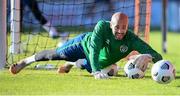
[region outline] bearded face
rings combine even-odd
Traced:
[[[110,25],[113,33],[115,37],[115,39],[120,40],[124,39],[123,38],[126,34],[128,27],[128,17],[126,16],[115,16],[113,17],[112,17]]]

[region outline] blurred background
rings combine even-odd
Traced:
[[[71,0],[37,0],[39,8],[46,18],[52,20],[53,25],[60,25],[58,24],[65,25],[73,25],[88,24],[86,25],[93,23],[95,24],[99,19],[105,19],[109,20],[112,13],[116,11],[120,11],[124,12],[128,14],[133,14],[133,7],[129,7],[127,10],[129,11],[124,10],[123,11],[121,7],[118,6],[123,6],[124,3],[120,3],[124,0],[98,0],[97,4],[94,3],[96,3],[95,1],[97,0],[75,0],[77,1]],[[167,20],[168,30],[171,31],[176,32],[180,32],[180,1],[178,0],[167,0]],[[152,0],[151,15],[151,30],[154,29],[161,29],[162,21],[162,5],[163,0]],[[38,22],[33,15],[30,9],[26,6],[25,9],[24,18],[27,20],[32,20],[31,22],[38,24]],[[128,0],[127,2],[126,0],[126,5],[133,6],[133,2],[136,0]],[[83,17],[77,14],[81,14],[89,10],[90,17],[86,12],[85,14],[87,15]],[[8,16],[10,19],[10,2],[8,2]],[[105,12],[103,13],[100,12],[104,10]],[[52,15],[53,13],[54,17],[52,19]],[[89,18],[92,16],[93,16],[93,18]],[[72,16],[75,15],[76,14],[76,16]],[[46,2],[48,3],[43,3]],[[107,3],[110,2],[112,3]]]

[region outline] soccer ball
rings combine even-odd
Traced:
[[[139,69],[140,68],[135,68],[135,64],[132,62],[135,60],[129,60],[125,65],[124,69],[126,77],[127,77],[131,79],[137,79],[145,77],[144,76],[144,72]]]
[[[152,66],[151,73],[153,80],[154,80],[159,83],[162,84],[167,84],[171,82],[171,81],[175,79],[175,68],[174,67],[169,61],[165,60],[161,60],[157,62]]]

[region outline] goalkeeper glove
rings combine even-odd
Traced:
[[[129,58],[132,59],[134,59],[133,63],[134,63],[136,68],[138,68],[144,72],[145,72],[148,66],[148,65],[152,60],[152,56],[149,54],[138,54],[140,55],[136,55]]]
[[[92,74],[95,78],[96,79],[108,79],[110,77],[108,75],[102,72],[98,71],[94,72]]]

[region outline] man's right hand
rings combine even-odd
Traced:
[[[145,72],[147,68],[149,63],[151,62],[153,57],[149,54],[138,54],[140,55],[135,55],[129,58],[135,61],[132,62],[135,64],[135,67],[140,69],[144,72]]]
[[[96,79],[108,79],[110,77],[108,75],[99,71],[95,71],[97,72],[93,72],[92,74],[95,78]]]

